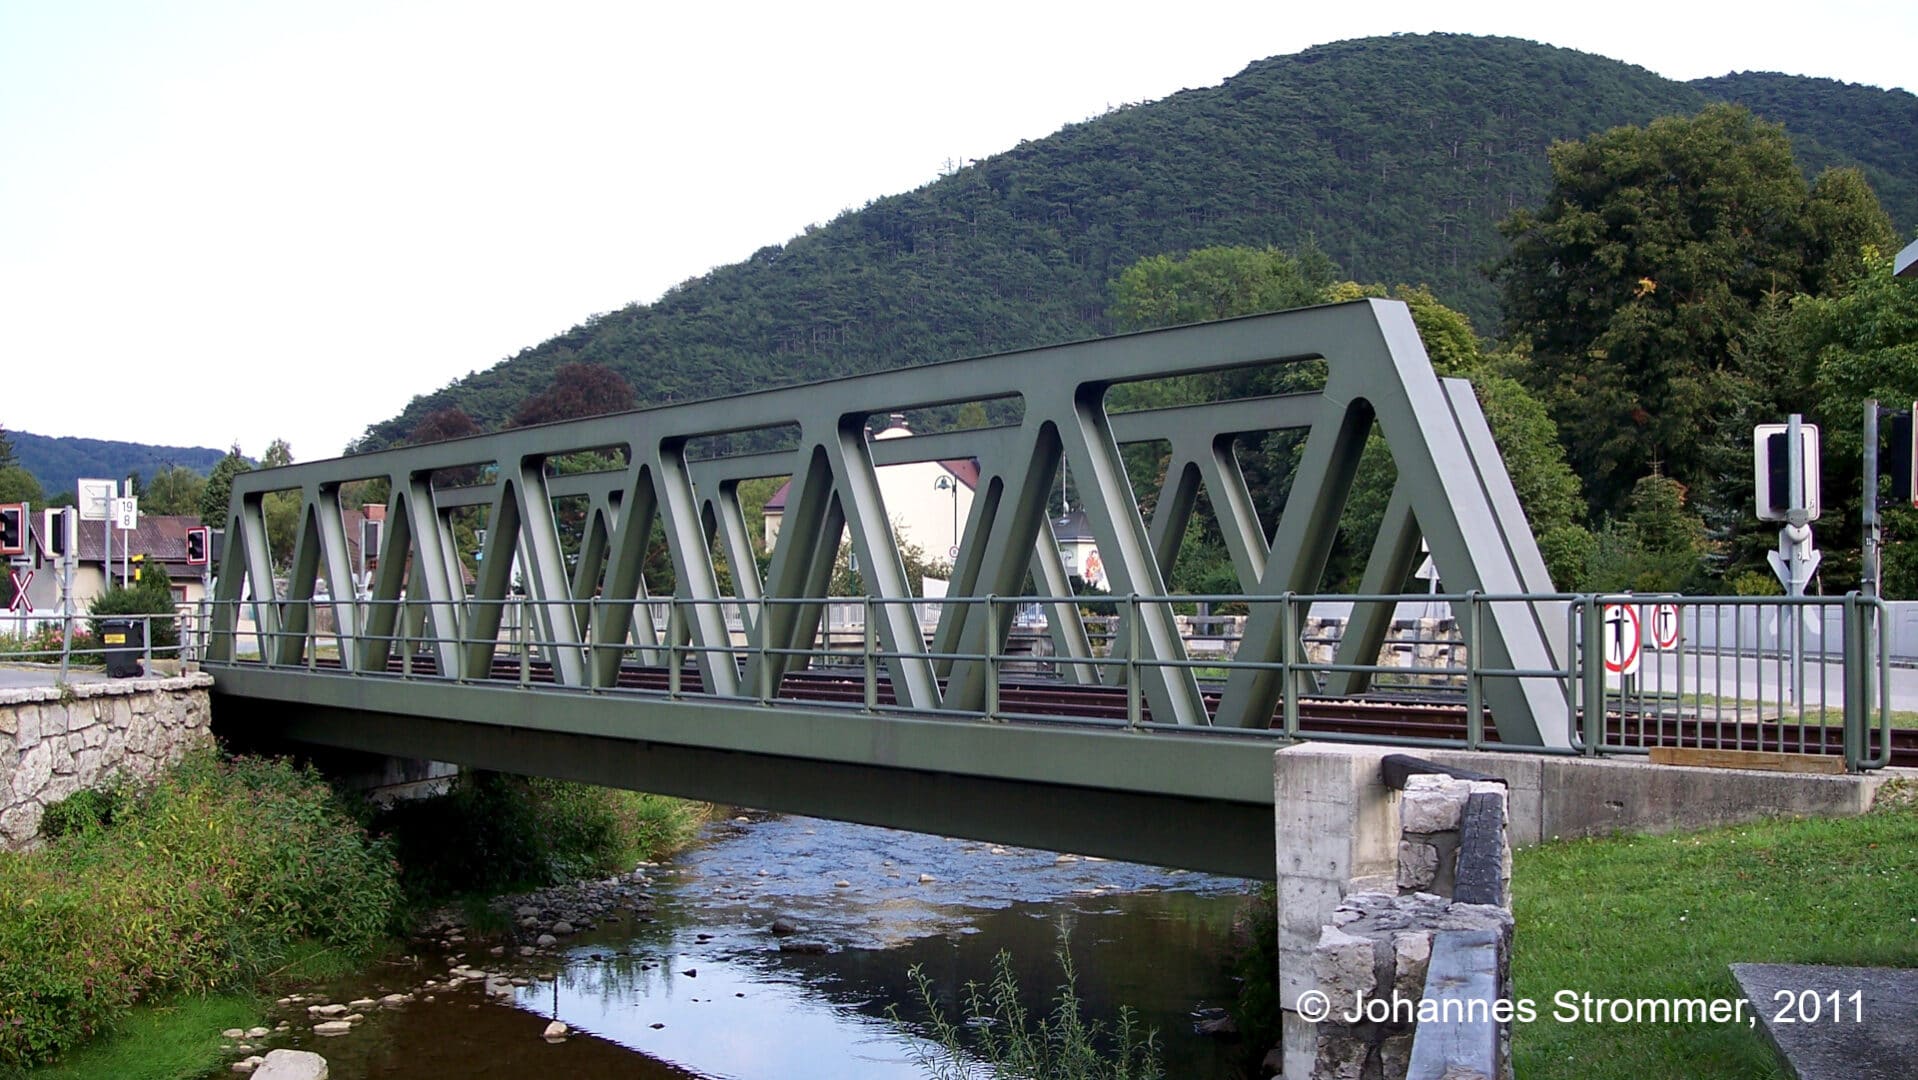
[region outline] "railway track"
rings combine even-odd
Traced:
[[[1619,747],[1693,747],[1834,755],[1843,753],[1843,728],[1831,725],[1645,716],[1613,713],[1607,716],[1608,743]],[[1414,738],[1463,743],[1467,729],[1464,703],[1410,699],[1305,697],[1299,701],[1300,733],[1380,738]],[[1078,719],[1124,721],[1128,709],[1123,687],[1083,686],[1010,678],[1001,682],[998,714],[1015,719]],[[786,674],[773,696],[776,700],[854,706],[865,704],[864,673],[808,669]],[[616,688],[664,694],[671,691],[671,676],[666,668],[624,664],[617,679]],[[1894,728],[1891,733],[1891,766],[1918,767],[1918,729]],[[522,676],[518,659],[495,658],[492,679],[516,684]],[[526,665],[526,679],[533,684],[553,684],[550,664],[533,660]],[[698,671],[690,669],[681,672],[680,693],[697,698],[705,693]],[[431,655],[416,655],[409,661],[412,674],[433,678],[438,671]],[[894,708],[898,704],[883,673],[876,682],[876,704]],[[1201,690],[1209,714],[1217,709],[1220,694],[1216,688]],[[388,671],[399,675],[409,664],[396,657],[388,663]],[[1499,742],[1494,724],[1485,724],[1485,741]],[[315,666],[338,669],[337,661],[320,659]],[[1150,706],[1141,701],[1142,714],[1150,721]]]

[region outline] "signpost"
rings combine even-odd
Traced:
[[[81,521],[93,521],[108,522],[111,516],[111,504],[116,492],[116,482],[109,479],[91,479],[83,478],[76,481],[76,501]],[[103,569],[103,578],[111,584],[112,543],[112,527],[109,522],[104,528],[105,543]]]
[[[23,616],[32,615],[34,608],[28,596],[28,589],[34,577],[34,570],[30,567],[11,570],[10,575],[15,594],[9,609]]]
[[[1754,442],[1758,512],[1760,520],[1784,520],[1777,550],[1768,555],[1769,562],[1790,597],[1802,597],[1821,560],[1821,554],[1814,548],[1810,522],[1820,517],[1819,484],[1819,443],[1817,426],[1805,424],[1800,414],[1793,413],[1785,425],[1758,425],[1754,431]],[[1789,626],[1791,666],[1788,696],[1795,697],[1803,683],[1802,619],[1780,620],[1781,627]]]

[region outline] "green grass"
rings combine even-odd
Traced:
[[[1710,724],[1716,717],[1715,712],[1722,709],[1724,721],[1729,722],[1738,719],[1742,712],[1748,720],[1762,714],[1768,719],[1773,719],[1782,707],[1787,723],[1797,724],[1799,716],[1796,706],[1782,705],[1775,697],[1766,701],[1709,695],[1687,694],[1676,699],[1681,706],[1698,710],[1699,717],[1684,717],[1686,724],[1700,718]],[[1842,726],[1846,718],[1842,707],[1810,705],[1804,708],[1803,721],[1808,725]],[[1889,715],[1890,725],[1895,728],[1918,728],[1918,711],[1893,709]],[[1874,712],[1871,723],[1876,728],[1878,715]]]
[[[164,1003],[135,1009],[106,1037],[70,1053],[60,1061],[22,1074],[32,1080],[184,1080],[205,1075],[235,1057],[222,1051],[222,1030],[259,1025],[264,1014],[260,999],[242,992],[207,996],[182,996]]]
[[[1516,853],[1514,995],[1538,1002],[1538,1019],[1513,1027],[1518,1076],[1644,1080],[1651,1077],[1744,1078],[1783,1075],[1761,1032],[1742,1025],[1563,1023],[1553,1020],[1553,997],[1563,989],[1605,997],[1738,999],[1740,994],[1726,966],[1736,961],[1918,967],[1918,812],[1909,799],[1880,798],[1902,804],[1860,818],[1784,821],[1677,836],[1631,836],[1551,843]]]

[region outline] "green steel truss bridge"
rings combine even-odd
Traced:
[[[1272,752],[1317,708],[1366,695],[1398,591],[1428,545],[1468,641],[1470,738],[1554,752],[1573,748],[1567,601],[1554,590],[1470,385],[1436,377],[1403,304],[1369,300],[923,366],[246,473],[236,477],[206,656],[226,715],[299,742],[586,780],[665,793],[1260,877],[1272,877]],[[910,588],[876,470],[890,464],[975,459],[980,476],[936,625]],[[1300,649],[1302,597],[1318,591],[1364,445],[1378,432],[1397,474],[1337,656],[1311,671]],[[1193,657],[1165,583],[1202,491],[1222,529],[1238,585],[1231,597],[1248,613],[1232,659]],[[1047,509],[1068,467],[1108,573],[1114,630],[1095,635],[1075,603]],[[1283,365],[1300,391],[1117,413],[1106,406],[1118,384]],[[1296,474],[1283,506],[1254,506],[1238,453],[1267,432],[1302,431]],[[377,568],[360,588],[342,514],[343,486],[380,481],[389,493]],[[973,401],[989,402],[1010,424],[872,441],[869,419]],[[791,478],[779,540],[762,578],[747,531],[738,485],[763,476]],[[831,648],[826,595],[843,534],[866,583],[852,648]],[[1036,587],[1052,658],[1042,681],[1018,675],[1014,621]],[[1121,447],[1158,441],[1170,456],[1150,517],[1142,515]],[[291,553],[269,548],[268,497],[298,502]],[[463,573],[458,546],[484,526],[476,575]],[[646,580],[648,553],[670,563],[670,588]],[[559,467],[588,451],[603,464],[583,472]]]

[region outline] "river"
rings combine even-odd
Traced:
[[[965,1018],[955,1001],[967,981],[990,982],[995,954],[1010,951],[1028,1008],[1048,1010],[1062,977],[1056,956],[1062,935],[1068,942],[1086,1017],[1109,1021],[1127,1004],[1158,1034],[1168,1076],[1214,1080],[1237,1077],[1245,1051],[1237,1042],[1193,1032],[1194,1010],[1229,1005],[1236,989],[1228,970],[1234,919],[1244,903],[1247,883],[1234,879],[810,819],[756,813],[711,824],[700,842],[665,865],[643,868],[654,907],[646,919],[612,920],[565,939],[557,954],[507,962],[478,948],[463,954],[468,965],[530,978],[508,998],[488,998],[477,985],[432,988],[397,1010],[375,1010],[346,1037],[312,1036],[301,1005],[285,1013],[295,1030],[276,1045],[313,1049],[327,1056],[335,1080],[405,1076],[529,1076],[546,1069],[581,1078],[703,1077],[730,1080],[904,1080],[932,1075],[919,1062],[932,1048],[913,1032],[925,1016],[907,971],[918,964],[956,1022]],[[318,991],[334,1000],[420,990],[425,979],[444,976],[450,958],[428,952],[416,966],[388,964]],[[548,1043],[540,1034],[554,1018],[573,1029],[564,1042]],[[796,932],[774,934],[775,919],[794,925]],[[887,1006],[896,1007],[909,1025],[890,1020]]]

